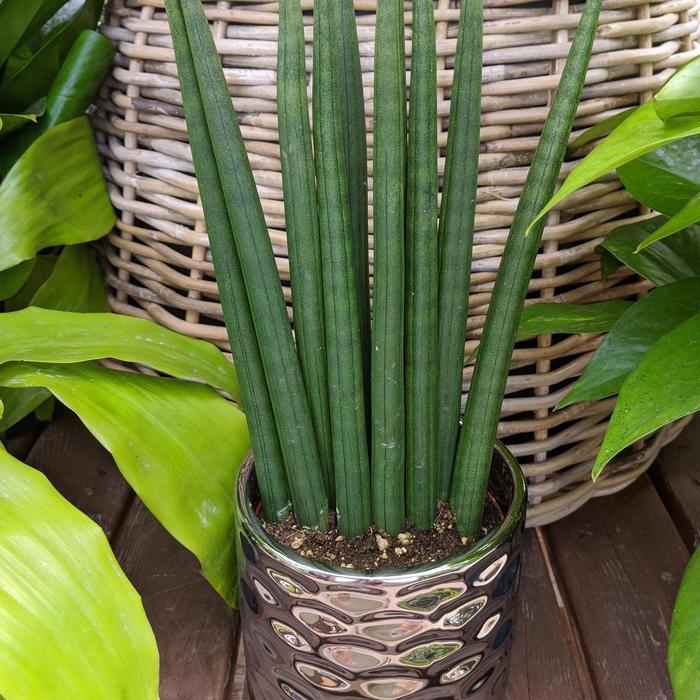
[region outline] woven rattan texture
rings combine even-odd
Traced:
[[[104,31],[119,46],[115,66],[93,119],[119,221],[104,250],[112,306],[117,312],[148,317],[171,328],[228,347],[187,138],[171,39],[161,0],[114,0]],[[520,0],[486,0],[480,172],[475,244],[466,355],[477,345],[504,241],[531,158],[581,9],[565,0],[531,3]],[[613,400],[577,405],[555,413],[553,408],[581,372],[601,337],[591,336],[543,337],[516,348],[499,433],[522,463],[529,482],[529,525],[547,523],[572,511],[592,496],[606,494],[626,486],[647,468],[661,446],[676,434],[678,426],[668,428],[619,459],[595,485],[589,480],[590,467],[604,433]],[[697,51],[698,0],[605,0],[586,86],[576,122],[576,132],[646,98]],[[273,2],[205,2],[255,174],[286,295],[290,299],[277,127],[275,81],[277,4]],[[643,215],[612,176],[577,193],[549,217],[530,290],[530,301],[588,302],[638,296],[648,285],[623,268],[603,282],[595,246],[613,226]],[[453,0],[437,0],[440,172],[444,165],[458,6]],[[373,78],[373,46],[376,0],[356,0],[366,104],[371,205]],[[311,0],[302,0],[307,16],[307,42],[311,42]],[[472,367],[465,364],[464,391],[468,389]],[[407,52],[410,56],[410,16],[406,15]],[[310,72],[311,46],[306,46]]]

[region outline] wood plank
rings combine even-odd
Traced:
[[[578,645],[576,631],[567,616],[555,573],[548,565],[536,531],[528,530],[525,535],[523,546],[523,558],[519,599],[519,608],[511,654],[508,684],[504,700],[562,700],[566,698],[587,700],[595,697],[588,669]]]
[[[599,696],[605,700],[638,700],[642,698],[673,698],[664,660],[672,606],[688,554],[681,538],[648,477],[644,476],[633,485],[614,496],[594,500],[572,515],[546,529],[556,568],[560,572]]]
[[[120,529],[115,542],[115,552],[125,572],[141,595],[148,618],[153,628],[160,651],[160,700],[221,700],[225,698],[234,661],[237,616],[214,591],[201,575],[196,559],[167,533],[139,500],[135,500]]]
[[[654,484],[689,550],[693,551],[700,543],[700,471],[697,466],[700,461],[700,417],[696,417],[684,430],[678,438],[660,452],[651,473]]]
[[[60,409],[57,413],[55,420],[46,427],[27,456],[26,462],[44,473],[59,492],[75,506],[99,523],[109,538],[115,532],[131,500],[132,491],[119,472],[111,456],[91,435],[74,414],[66,409]]]

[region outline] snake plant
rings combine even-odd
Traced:
[[[554,191],[586,75],[601,2],[587,1],[519,203],[503,257],[477,358],[462,428],[459,420],[478,166],[484,5],[478,0],[461,3],[442,200],[438,209],[437,67],[433,1],[413,0],[410,85],[407,91],[403,1],[377,0],[373,138],[373,301],[371,331],[369,321],[367,154],[363,85],[355,16],[351,1],[317,0],[314,5],[312,119],[308,115],[304,18],[299,0],[281,0],[278,63],[278,121],[293,300],[293,337],[262,209],[221,64],[200,0],[166,0],[196,173],[199,180],[223,308],[251,434],[265,517],[280,520],[292,509],[300,525],[325,529],[332,509],[342,535],[360,535],[372,522],[394,534],[409,524],[430,530],[439,498],[450,500],[462,535],[474,536],[480,527],[500,409],[522,308],[543,231],[542,221],[528,228]]]

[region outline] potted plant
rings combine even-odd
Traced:
[[[351,697],[456,697],[497,694],[503,685],[519,564],[518,541],[523,519],[524,483],[513,458],[495,440],[499,411],[521,311],[544,223],[525,231],[553,192],[586,73],[600,6],[599,0],[587,2],[506,245],[478,355],[462,427],[459,422],[467,294],[479,144],[482,4],[462,3],[442,201],[437,203],[436,52],[432,1],[414,0],[410,94],[407,119],[402,1],[379,0],[376,42],[374,143],[374,291],[371,315],[368,291],[366,149],[359,51],[352,3],[318,0],[314,5],[313,132],[308,119],[302,10],[297,0],[281,0],[278,69],[278,111],[295,329],[293,336],[254,179],[207,20],[198,0],[166,0],[191,145],[227,327],[254,448],[239,476],[238,499],[243,570],[240,581],[250,689],[256,698]]]

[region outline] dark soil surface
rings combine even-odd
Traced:
[[[331,515],[331,531],[319,532],[300,527],[296,523],[293,516],[278,524],[263,523],[266,532],[279,543],[296,551],[306,558],[326,564],[353,569],[406,568],[451,557],[467,550],[475,540],[460,537],[456,529],[455,518],[448,503],[440,501],[434,527],[431,531],[424,531],[408,526],[395,537],[377,528],[373,524],[362,536],[346,538],[339,534],[335,527],[334,515]],[[503,521],[503,515],[495,500],[490,496],[486,505],[481,532],[476,539],[480,538]]]

